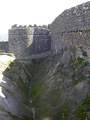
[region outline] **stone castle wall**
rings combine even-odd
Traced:
[[[58,53],[62,49],[66,47],[75,46],[82,46],[85,48],[90,52],[90,2],[86,2],[88,3],[85,3],[67,10],[66,10],[59,16],[54,20],[52,24],[49,25],[49,28],[46,28],[46,26],[27,26],[29,27],[23,26],[17,26],[15,25],[10,29],[8,34],[9,38],[9,51],[13,52],[18,59],[32,58],[36,58],[45,57],[50,54],[51,50],[53,54],[54,53]]]
[[[33,56],[33,58],[37,56],[38,59],[38,57],[42,57],[46,55],[48,51],[49,52],[51,49],[51,40],[49,32],[49,30],[45,28],[36,26],[27,26],[29,27],[23,26],[25,27],[21,26],[17,27],[18,26],[16,26],[12,27],[9,31],[9,47],[10,51],[14,53],[16,57],[16,58],[21,59],[28,58],[28,57],[32,58]],[[42,54],[43,53],[45,54]],[[41,56],[40,55],[41,53]]]
[[[87,46],[89,50],[90,44],[90,2],[88,2],[83,4],[82,4],[78,6],[72,8],[64,11],[60,16],[58,16],[50,26],[50,28],[52,35],[52,50],[56,53],[58,52],[63,48],[67,46],[68,47],[73,45],[86,47],[87,49]]]

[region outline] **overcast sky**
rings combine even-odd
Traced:
[[[85,2],[90,1],[88,0],[0,0],[0,36],[1,40],[2,35],[7,33],[8,31],[8,30],[12,24],[25,24],[23,25],[28,24],[26,25],[31,24],[33,25],[34,24],[40,25],[45,24],[49,24],[61,13],[66,9],[82,3]]]

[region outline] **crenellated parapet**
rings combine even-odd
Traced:
[[[11,29],[21,29],[32,28],[36,28],[34,27],[38,28],[42,28],[43,30],[43,28],[48,29],[48,25],[44,25],[40,26],[39,24],[39,26],[35,24],[33,25],[28,24],[30,25],[19,25],[15,24],[11,26]]]
[[[29,26],[24,25],[26,26],[21,25],[17,26],[16,24],[12,26],[10,30],[9,28],[9,34],[26,34],[27,33],[33,35],[48,35],[50,32],[48,28],[48,26],[42,25],[44,26],[39,26],[33,25],[35,26],[27,25]]]

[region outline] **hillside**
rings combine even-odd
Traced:
[[[89,92],[90,86],[89,80],[90,76],[90,64],[88,60],[87,62],[87,58],[82,58],[73,56],[73,54],[71,50],[68,51],[69,53],[67,57],[65,51],[61,54],[59,54],[47,57],[46,59],[42,59],[34,60],[30,63],[25,61],[21,62],[16,60],[12,62],[8,62],[8,64],[3,71],[3,78],[4,82],[1,82],[3,96],[0,97],[0,119],[3,120],[37,120],[73,120],[85,120],[88,116],[89,118],[90,104],[90,90]],[[0,65],[4,66],[7,63],[3,61],[3,63],[0,62]],[[1,66],[0,69],[2,68]]]

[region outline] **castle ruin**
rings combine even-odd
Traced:
[[[56,18],[50,26],[50,28],[52,35],[52,48],[53,52],[57,53],[58,52],[63,48],[67,46],[68,47],[73,45],[76,46],[82,46],[87,49],[90,50],[90,2],[87,2],[72,8],[64,11],[61,15]]]
[[[27,58],[31,57],[29,58],[34,58],[43,57],[48,55],[51,49],[51,39],[50,32],[47,28],[39,26],[18,26],[14,25],[9,31],[9,48],[10,48],[9,50],[14,53],[17,59],[22,59]]]
[[[67,10],[66,10],[53,21],[47,28],[42,26],[27,26],[29,27],[23,26],[18,26],[14,25],[11,29],[9,29],[8,39],[9,37],[9,50],[14,53],[17,59],[34,58],[34,59],[48,56],[51,52],[56,54],[60,52],[62,48],[73,46],[82,46],[90,52],[90,2],[87,2],[82,4]]]

